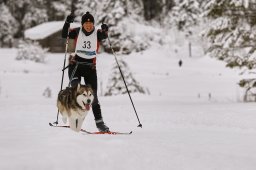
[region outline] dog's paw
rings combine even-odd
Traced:
[[[67,122],[67,117],[62,117],[62,120],[65,125]]]

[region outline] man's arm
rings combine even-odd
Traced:
[[[97,32],[97,37],[98,41],[101,41],[107,38],[108,36],[107,32],[103,31],[100,29],[98,29]]]
[[[65,23],[62,30],[62,38],[67,38],[68,35],[70,39],[74,39],[78,36],[79,30],[81,28],[77,27],[79,28],[76,28],[69,30],[70,24],[66,22]]]
[[[98,41],[100,41],[107,38],[108,36],[108,26],[106,24],[102,24],[101,27],[101,29],[98,29],[97,34]]]
[[[68,38],[74,39],[76,38],[79,32],[79,28],[74,29],[70,30],[69,31],[70,23],[73,23],[75,16],[71,14],[72,15],[68,15],[66,19],[65,23],[62,30],[62,38],[67,38],[68,35],[70,37]]]
[[[65,22],[65,23],[62,30],[62,38],[67,38],[70,25],[69,23]]]

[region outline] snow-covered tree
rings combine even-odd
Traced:
[[[66,0],[45,0],[46,2],[44,3],[46,7],[45,9],[47,10],[48,19],[49,21],[53,21],[64,20],[68,14],[69,15],[71,12],[71,10],[75,10],[73,5],[72,4],[72,3],[76,3],[77,0],[68,1]]]
[[[33,42],[28,40],[26,41],[20,42],[19,46],[18,47],[18,51],[17,55],[16,60],[30,60],[39,63],[44,63],[45,61],[46,55],[46,51],[47,53],[48,49],[44,49],[40,46],[38,42]]]
[[[17,30],[17,25],[16,21],[12,15],[11,14],[8,7],[3,3],[0,3],[0,37],[0,46],[9,46],[11,45],[13,41],[13,37],[15,33]]]
[[[47,21],[48,19],[48,17],[46,9],[33,8],[28,12],[26,13],[22,21],[23,26],[24,24],[24,29],[30,28],[37,25]]]
[[[172,9],[175,5],[175,0],[162,0],[163,2],[161,3],[163,3],[162,7],[163,5],[162,13],[160,15],[161,18],[165,19],[167,15]]]
[[[212,56],[224,61],[227,62],[227,66],[232,68],[235,67],[243,68],[249,70],[256,69],[256,8],[256,0],[209,0],[204,2],[204,16],[211,21],[206,28],[202,34],[205,38],[206,37],[209,43],[207,53]],[[247,87],[245,84],[243,87]],[[243,81],[246,82],[250,81]]]
[[[145,20],[160,19],[160,14],[162,13],[164,4],[164,0],[156,0],[152,1],[148,0],[142,0],[144,9],[143,12],[144,10],[144,16]]]
[[[115,64],[112,70],[112,74],[110,76],[107,87],[107,91],[105,94],[105,96],[107,96],[123,94],[127,93],[127,91],[121,75],[118,67],[116,63]],[[145,93],[145,92],[144,88],[140,86],[140,84],[136,81],[131,72],[126,62],[124,62],[124,60],[119,59],[119,61],[118,61],[128,88],[129,92],[132,93],[138,92],[141,93]]]
[[[8,8],[13,18],[15,18],[17,25],[17,31],[14,33],[16,38],[22,38],[25,30],[26,29],[42,23],[48,21],[64,20],[67,15],[71,12],[71,1],[61,0],[18,0],[20,1],[14,0],[9,0],[5,3]]]
[[[256,79],[244,79],[239,82],[240,87],[244,88],[245,90],[244,97],[244,101],[246,102],[251,101],[256,102]]]
[[[6,4],[8,7],[12,15],[15,19],[17,21],[18,27],[17,31],[14,36],[17,38],[21,38],[23,35],[24,29],[24,25],[22,23],[23,19],[30,7],[30,1],[32,0],[22,0],[18,1],[14,0],[8,0]]]
[[[78,0],[76,6],[75,4],[76,8],[75,14],[79,17],[77,18],[76,19],[80,21],[82,15],[86,13],[88,11],[94,16],[96,23],[98,22],[98,18],[99,12],[96,12],[102,8],[102,6],[107,2],[103,0],[101,4],[99,0],[92,1],[88,0]]]
[[[15,32],[15,36],[16,38],[20,38],[23,37],[23,32],[24,34],[25,29],[39,24],[43,22],[48,21],[47,9],[46,2],[47,0],[18,0],[20,1],[12,0],[8,0],[6,4],[8,7],[13,17],[16,19],[18,26],[17,32]]]
[[[256,9],[256,1],[254,0],[249,1],[243,0],[223,0],[219,2],[217,0],[208,2],[205,6],[206,10],[204,15],[210,19],[211,19],[211,23],[207,25],[210,26],[204,31],[202,35],[208,39],[209,43],[208,53],[220,59],[220,60],[224,60],[228,63],[227,66],[233,67],[237,66],[244,67],[251,69],[256,67],[255,58],[255,45],[256,31],[255,27],[256,23],[256,15],[253,13]]]
[[[176,4],[172,9],[172,10],[168,12],[167,16],[164,21],[164,24],[173,27],[173,26],[177,28],[177,29],[181,31],[185,31],[188,35],[192,33],[190,29],[193,26],[197,25],[200,21],[200,17],[201,11],[200,2],[197,1],[199,0],[176,0]]]

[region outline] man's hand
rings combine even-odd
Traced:
[[[108,30],[108,26],[106,24],[102,24],[101,27],[102,31],[107,32]]]
[[[73,23],[74,21],[75,16],[71,14],[67,16],[66,21],[68,23]]]
[[[76,59],[74,54],[71,54],[69,57],[69,64],[73,65],[74,64],[76,63]]]

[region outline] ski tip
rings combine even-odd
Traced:
[[[132,132],[131,130],[129,134],[132,134],[133,130]]]
[[[49,124],[51,126],[57,126],[58,124],[57,120],[56,122],[51,123],[50,121]]]

